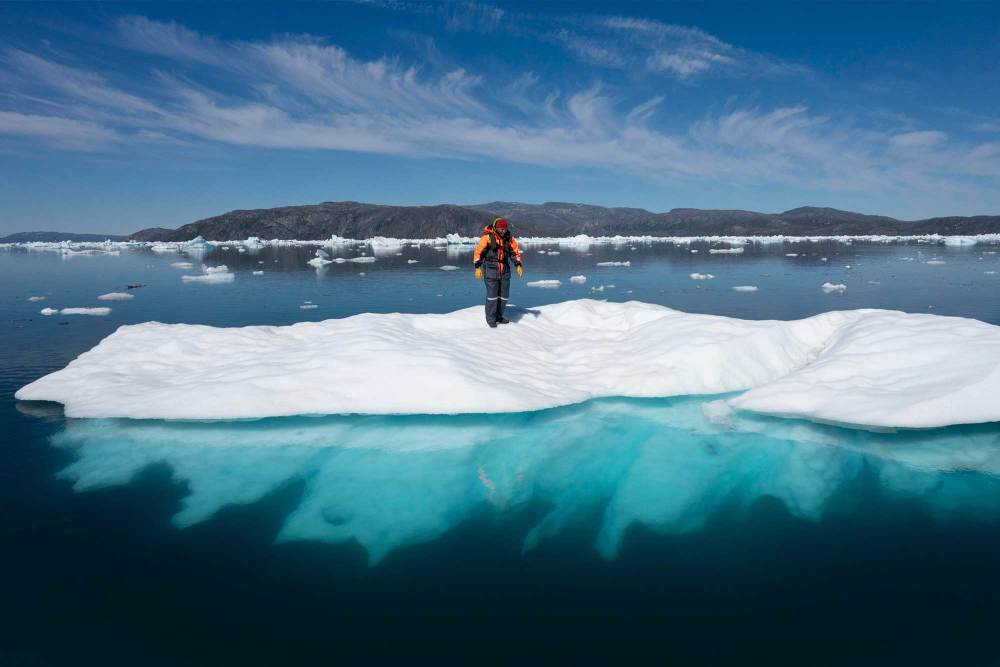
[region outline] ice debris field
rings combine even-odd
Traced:
[[[481,305],[445,314],[370,314],[283,326],[217,327],[152,322],[122,327],[65,367],[18,390],[17,399],[61,402],[68,417],[116,417],[142,419],[221,420],[319,414],[442,414],[534,411],[604,397],[661,397],[745,392],[706,404],[707,415],[722,421],[741,411],[864,427],[919,428],[1000,421],[1000,328],[972,319],[882,310],[834,311],[794,321],[757,321],[687,313],[648,303],[576,300],[510,312],[516,323],[494,330],[485,327]],[[502,364],[485,363],[484,350],[492,350],[507,350]]]

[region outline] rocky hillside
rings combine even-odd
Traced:
[[[107,240],[117,241],[126,238],[118,235],[55,232],[45,231],[34,231],[30,232],[22,232],[9,235],[4,237],[0,237],[0,243],[56,242],[68,241],[73,242],[101,242]]]
[[[352,202],[328,202],[320,204],[251,210],[238,210],[185,225],[175,230],[156,228],[141,230],[128,238],[150,241],[181,241],[200,236],[210,240],[237,240],[249,237],[316,240],[336,235],[351,238],[386,236],[402,238],[430,238],[452,233],[474,236],[496,216],[508,217],[517,234],[528,236],[621,235],[688,236],[701,235],[754,235],[965,234],[1000,233],[1000,216],[950,217],[905,221],[883,216],[868,215],[829,208],[803,207],[779,213],[762,213],[738,210],[675,209],[661,214],[634,208],[614,208],[568,203],[527,204],[510,202],[497,202],[467,206],[445,205],[413,207],[385,206]]]

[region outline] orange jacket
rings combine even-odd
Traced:
[[[477,267],[488,259],[493,259],[489,256],[494,253],[498,266],[498,273],[502,273],[511,259],[517,264],[521,264],[521,253],[517,242],[513,235],[508,233],[506,239],[497,234],[491,226],[487,226],[475,248],[473,256],[473,262]]]

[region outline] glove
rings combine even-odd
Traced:
[[[483,277],[483,272],[481,268],[476,266],[474,274],[477,280],[481,280]]]
[[[517,264],[516,270],[518,277],[523,277],[523,272],[524,274],[523,268],[521,264]]]

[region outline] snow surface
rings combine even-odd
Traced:
[[[796,321],[754,321],[687,313],[641,302],[611,303],[584,299],[510,312],[516,324],[493,330],[484,326],[480,305],[446,314],[372,314],[280,327],[219,328],[200,325],[149,323],[122,327],[62,369],[19,389],[17,399],[58,401],[66,405],[66,416],[177,419],[231,419],[326,413],[431,414],[533,411],[608,396],[647,397],[749,391],[730,400],[732,408],[860,426],[917,428],[1000,420],[1000,327],[969,319],[876,310],[835,311]],[[517,371],[481,365],[481,350],[498,346],[518,351]],[[397,380],[403,370],[411,380],[401,385]]]

